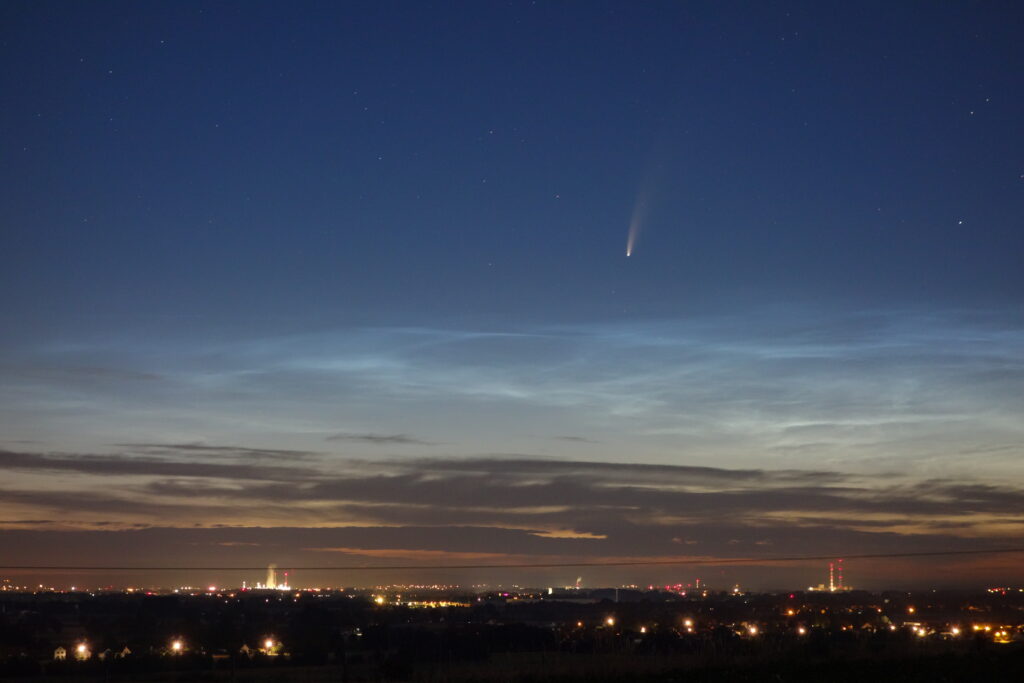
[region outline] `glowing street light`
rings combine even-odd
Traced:
[[[800,635],[804,635],[808,632],[807,631],[806,627],[802,626],[798,626],[797,633]]]
[[[179,638],[171,642],[171,651],[176,654],[183,652],[183,643]]]
[[[615,625],[615,619],[612,617],[607,617],[605,621],[606,625],[610,627]]]
[[[264,641],[264,646],[266,650],[270,650],[274,648],[275,642],[271,639],[269,638]]]

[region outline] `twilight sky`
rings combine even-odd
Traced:
[[[0,564],[442,564],[846,554],[1013,546],[1024,534],[1024,45],[1024,11],[1019,3],[383,2],[347,3],[15,2],[0,8]],[[918,563],[900,561],[848,563],[850,581],[866,586],[953,584],[1023,581],[1020,558],[1000,556]],[[763,588],[821,582],[820,565],[593,571],[594,581],[714,580]],[[572,582],[577,571],[428,573],[432,579]],[[424,572],[390,572],[386,580],[421,578]]]

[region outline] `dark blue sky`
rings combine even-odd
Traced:
[[[968,306],[1016,303],[1022,290],[1024,182],[1022,13],[1013,4],[849,3],[621,3],[471,3],[434,6],[418,3],[306,4],[294,10],[275,3],[7,3],[3,10],[4,132],[4,310],[52,324],[55,317],[199,316],[216,325],[235,319],[287,316],[309,321],[537,321],[668,315],[729,302],[793,300],[863,305],[949,302]],[[653,198],[634,261],[623,260],[625,230],[639,189],[649,189]]]
[[[737,468],[837,470],[845,476],[980,477],[1023,488],[1022,447],[1024,244],[1024,11],[1017,2],[512,3],[7,2],[0,6],[0,381],[0,420],[11,471],[9,518],[46,518],[56,491],[95,495],[95,474],[31,459],[74,454],[146,462],[179,445],[182,465],[206,462],[222,446],[244,461],[262,448],[306,454],[314,479],[364,461],[400,463],[494,456]],[[158,471],[104,506],[81,499],[68,514],[83,520],[147,523],[163,515],[132,506],[166,482]],[[265,525],[392,522],[351,511],[257,519]],[[160,494],[197,524],[224,512],[186,502],[165,487]],[[641,198],[646,203],[633,256],[625,258],[627,228]],[[561,522],[537,519],[537,528],[580,531],[582,522],[568,512]],[[991,536],[1024,523],[978,515]],[[678,513],[643,522],[661,530]],[[980,464],[964,453],[994,453]]]

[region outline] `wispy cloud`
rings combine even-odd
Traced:
[[[111,454],[39,454],[0,450],[0,470],[23,470],[62,471],[107,477],[116,476],[169,476],[234,479],[256,479],[276,481],[292,481],[298,478],[309,478],[309,472],[289,467],[264,465],[228,464],[187,461],[172,461],[161,458],[152,458]]]
[[[205,456],[226,456],[236,458],[300,459],[318,455],[314,452],[290,449],[257,448],[246,446],[218,445],[211,445],[200,443],[120,443],[113,445],[122,448],[144,451],[148,454],[197,454]]]
[[[348,433],[339,433],[331,436],[327,437],[326,441],[349,441],[366,443],[376,445],[434,445],[434,443],[403,434]]]

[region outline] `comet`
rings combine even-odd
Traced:
[[[642,225],[646,218],[648,207],[648,192],[642,190],[638,195],[633,210],[628,231],[626,249],[626,257],[631,257],[635,247]]]

